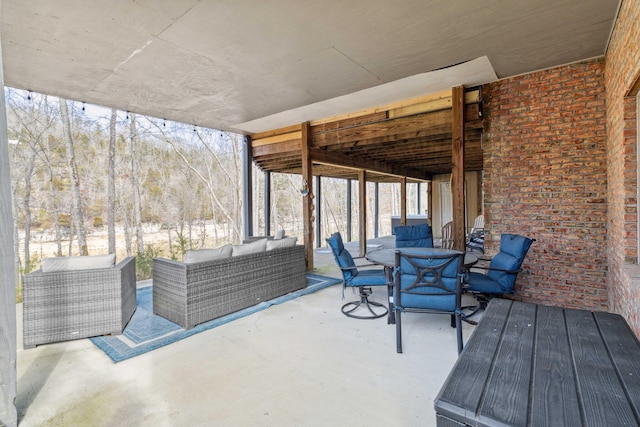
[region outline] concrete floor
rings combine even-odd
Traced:
[[[207,331],[137,357],[115,364],[87,339],[40,346],[29,350],[22,350],[21,305],[18,306],[18,395],[16,400],[20,426],[362,426],[435,426],[434,400],[457,358],[455,331],[450,326],[449,316],[410,314],[403,317],[403,355],[395,352],[395,327],[387,324],[386,319],[358,320],[345,317],[341,312],[341,285],[336,285]],[[318,249],[315,260],[318,273],[339,277],[331,256]],[[386,302],[386,289],[379,288],[373,293],[376,300]],[[463,329],[466,342],[475,327],[464,323]],[[346,299],[358,299],[348,289]]]

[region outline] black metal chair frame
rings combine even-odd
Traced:
[[[462,324],[463,317],[461,304],[464,252],[432,255],[420,255],[396,251],[394,278],[394,308],[396,324],[396,336],[397,352],[402,354],[401,312],[408,312],[442,314],[451,314],[451,327],[456,328],[457,337],[458,355],[463,349]],[[402,294],[412,294],[437,297],[455,295],[455,312],[423,308],[402,307]],[[403,258],[416,269],[416,280],[406,289],[401,289],[400,283],[402,274],[400,267]],[[442,278],[442,273],[447,266],[456,261],[457,258],[458,268],[456,275],[456,288],[452,290],[444,285]],[[418,264],[410,258],[435,260],[442,259],[443,263],[433,266],[424,266]],[[439,293],[428,293],[414,291],[419,287],[430,287],[440,289]]]
[[[349,317],[359,319],[376,319],[388,315],[388,309],[384,304],[374,301],[369,300],[369,296],[373,293],[372,286],[358,286],[360,299],[356,301],[352,301],[345,304],[341,307],[342,313]],[[357,310],[363,306],[372,315],[358,315],[353,313]],[[368,265],[359,265],[361,266],[347,267],[339,267],[342,271],[353,270],[358,271],[358,267],[365,267]],[[371,307],[383,307],[384,312],[379,313]]]

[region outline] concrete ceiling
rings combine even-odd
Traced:
[[[2,0],[2,50],[5,85],[206,127],[245,132],[258,132],[439,91],[458,84],[471,85],[604,55],[620,0],[344,0],[270,0],[256,1],[234,0],[119,0],[98,2],[83,0]],[[429,72],[472,60],[476,61],[433,73]]]

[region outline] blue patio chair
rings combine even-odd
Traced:
[[[437,249],[431,254],[421,251],[412,253],[411,249],[396,251],[394,283],[394,308],[396,327],[397,352],[402,353],[401,313],[408,312],[446,314],[451,315],[451,325],[456,328],[458,353],[463,350],[462,330],[461,323],[462,319],[461,302],[464,253],[459,251]]]
[[[475,269],[485,270],[482,272],[474,271],[470,271],[467,275],[466,279],[465,290],[474,296],[478,302],[480,306],[472,307],[465,307],[473,309],[472,313],[465,316],[468,317],[474,314],[480,309],[484,309],[491,298],[513,293],[517,276],[521,269],[522,264],[530,247],[535,240],[522,236],[514,234],[502,234],[500,242],[500,251],[492,258],[488,267],[477,265],[472,268]]]
[[[431,227],[426,223],[424,224],[406,226],[398,226],[394,228],[394,233],[396,237],[396,248],[417,247],[422,247],[433,248],[433,239]]]
[[[359,319],[373,319],[382,317],[388,314],[388,309],[381,303],[369,300],[373,286],[387,286],[387,280],[383,269],[358,269],[367,265],[361,265],[357,267],[352,256],[345,248],[340,233],[336,232],[331,237],[326,240],[331,249],[337,264],[341,269],[343,277],[343,300],[344,298],[344,288],[349,287],[359,289],[360,300],[349,302],[343,305],[341,310],[346,316]],[[365,314],[359,314],[354,312],[360,308],[366,309]]]

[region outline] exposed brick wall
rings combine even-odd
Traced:
[[[606,232],[607,206],[606,133],[604,57],[498,81],[484,87],[486,126],[484,143],[485,199],[485,217],[489,252],[496,253],[501,233],[515,233],[535,238],[517,282],[515,299],[567,307],[602,310],[608,309]]]
[[[640,0],[623,0],[606,55],[605,78],[607,110],[608,212],[609,295],[610,301],[610,310],[622,314],[634,330],[637,336],[640,336],[640,267],[637,263],[638,257],[637,201],[636,116],[636,98],[631,90],[640,77],[640,50],[639,46],[640,34]]]

